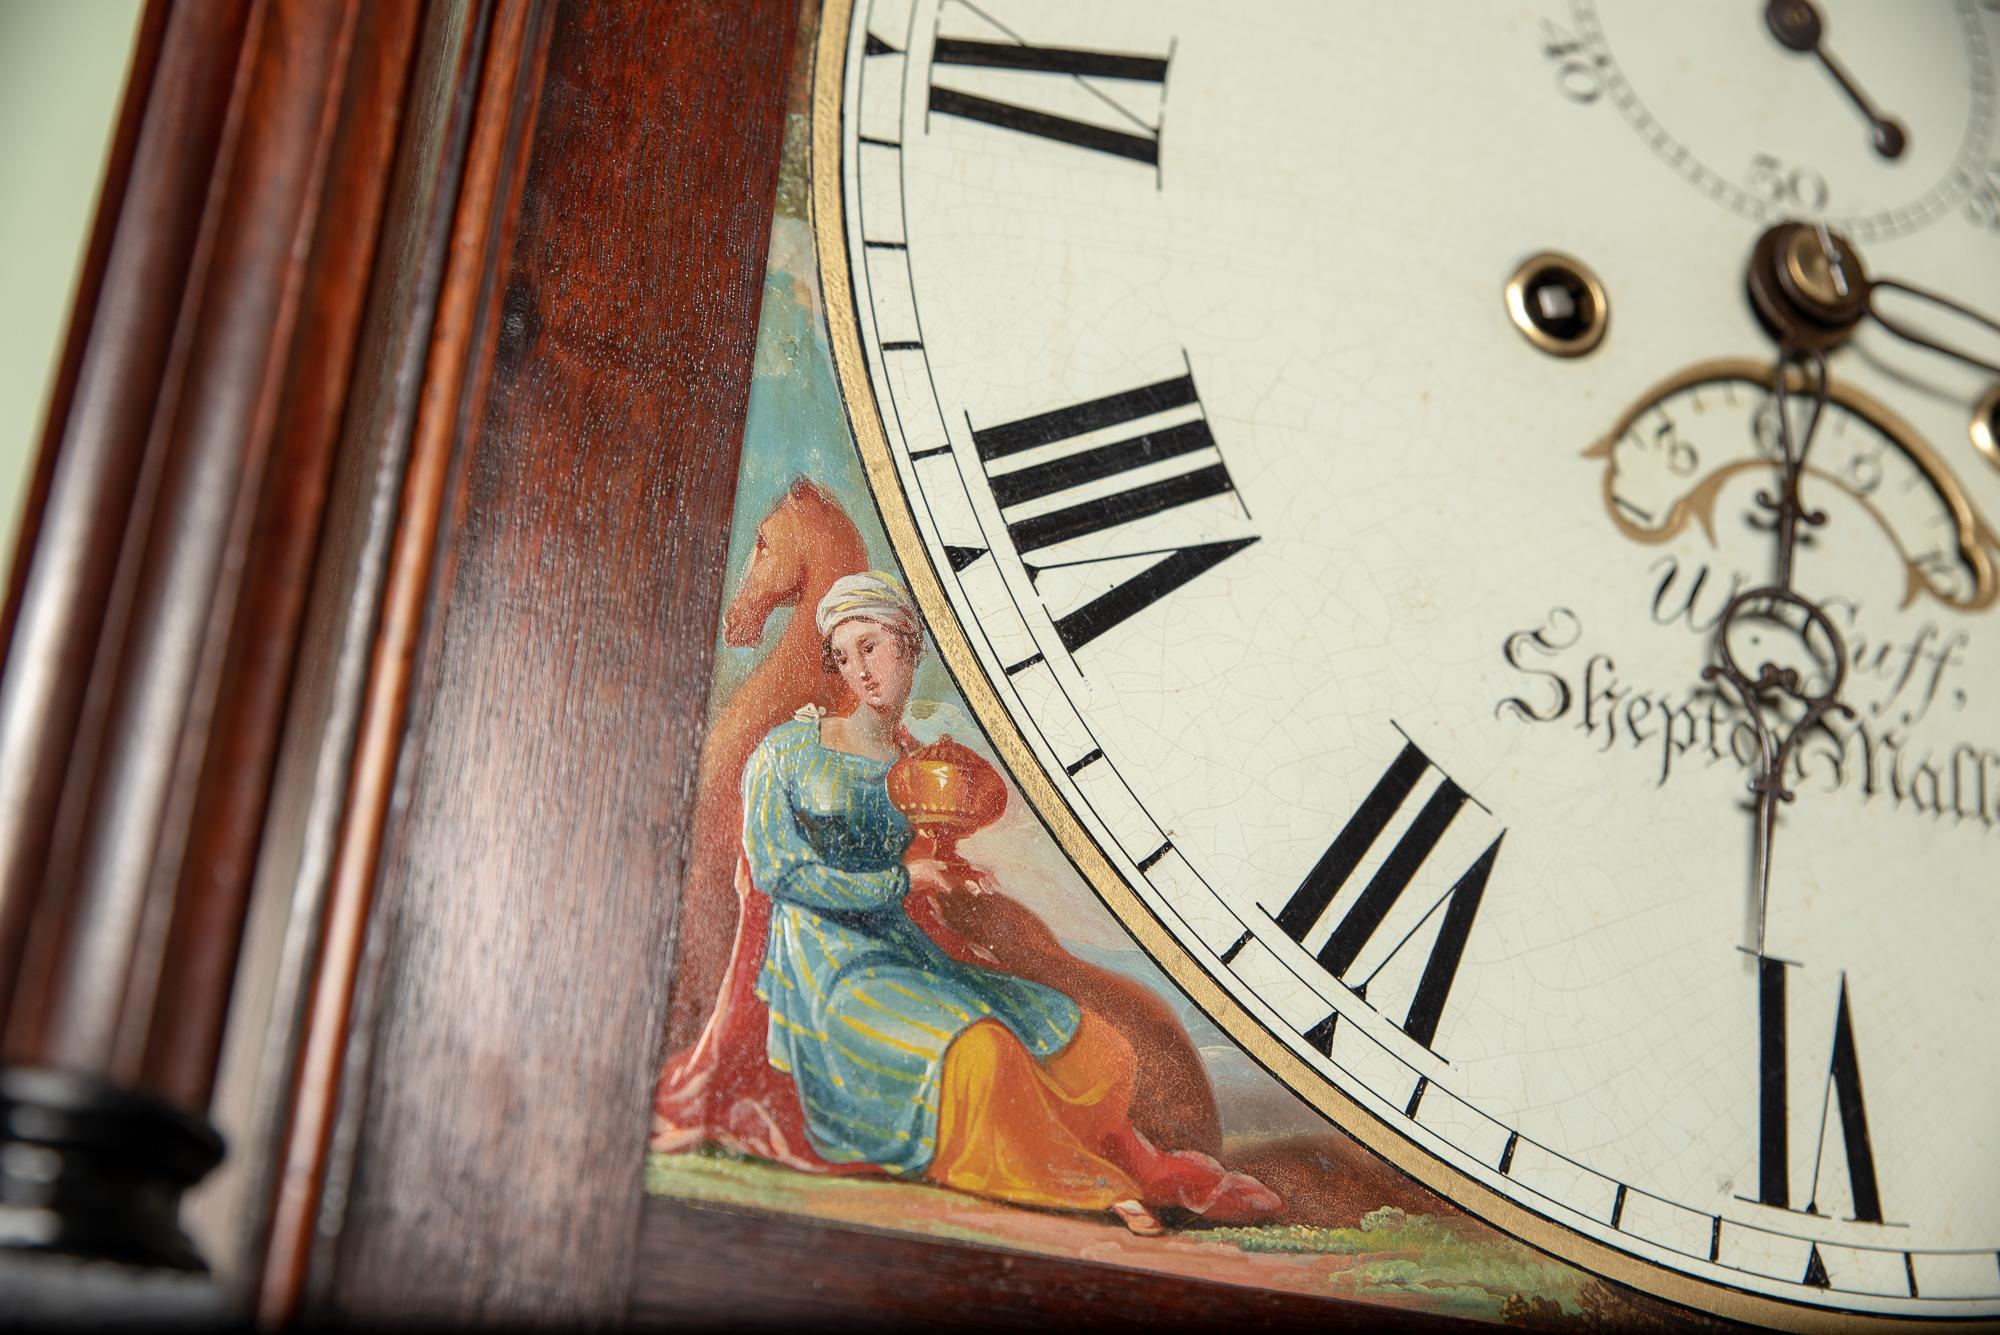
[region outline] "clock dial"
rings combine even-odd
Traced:
[[[1606,459],[1605,501],[1612,518],[1626,535],[1640,542],[1665,542],[1693,522],[1714,533],[1716,504],[1731,480],[1746,471],[1765,477],[1780,451],[1770,366],[1741,360],[1706,363],[1680,373],[1646,394],[1589,453]],[[1814,476],[1868,512],[1907,569],[1907,602],[1926,596],[1963,610],[1984,610],[2000,595],[1994,561],[2000,546],[1944,459],[1923,438],[1880,404],[1843,385],[1835,389],[1813,457]]]
[[[1742,293],[1745,265],[1765,219],[1827,216],[1852,231],[1872,267],[2000,307],[1995,235],[1979,215],[1993,18],[1965,3],[1937,0],[1876,41],[1882,9],[1825,6],[1826,42],[1908,130],[1907,152],[1884,158],[1837,84],[1742,7],[1616,3],[1391,11],[1359,4],[1216,5],[864,0],[829,7],[818,67],[814,203],[837,357],[871,486],[946,659],[1042,818],[1130,930],[1249,1053],[1360,1138],[1472,1211],[1606,1275],[1724,1313],[1801,1325],[1837,1314],[2000,1314],[2000,1066],[1988,953],[1999,927],[2000,743],[1992,531],[2000,480],[1965,444],[1978,375],[1865,328],[1839,352],[1801,497],[1818,512],[1794,577],[1840,632],[1848,661],[1841,702],[1793,752],[1767,904],[1749,884],[1754,731],[1704,674],[1728,598],[1770,578],[1771,344]],[[1524,258],[1548,250],[1585,261],[1616,317],[1586,356],[1553,357],[1513,331],[1504,289]],[[1763,153],[1816,164],[1826,196],[1741,205],[1686,163],[1753,165]],[[1675,138],[1647,152],[1631,138],[1638,97]]]
[[[1944,219],[1976,196],[1994,149],[1995,94],[1991,56],[1978,0],[1910,5],[1808,4],[1806,0],[1772,0],[1766,11],[1801,8],[1820,17],[1821,43],[1864,99],[1896,127],[1886,146],[1871,131],[1870,119],[1817,60],[1779,44],[1751,6],[1653,6],[1572,0],[1567,14],[1544,21],[1544,48],[1560,93],[1582,104],[1602,99],[1615,107],[1651,152],[1701,194],[1752,221],[1822,218],[1862,243],[1908,234]],[[1745,119],[1749,106],[1740,89],[1756,89],[1771,114]]]

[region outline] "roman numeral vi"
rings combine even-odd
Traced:
[[[1786,1030],[1786,962],[1766,956],[1758,956],[1758,998],[1760,1029],[1759,1110],[1758,1126],[1759,1202],[1781,1208],[1790,1208],[1788,1076]],[[1883,1215],[1862,1090],[1861,1074],[1846,981],[1843,975],[1835,1017],[1832,1047],[1819,1121],[1821,1143],[1815,1144],[1812,1195],[1804,1211],[1818,1214],[1819,1158],[1829,1104],[1837,1105],[1856,1221],[1881,1223]]]

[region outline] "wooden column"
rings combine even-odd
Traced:
[[[0,703],[0,1024],[0,1183],[0,1244],[186,1268],[201,1265],[177,1224],[179,1195],[218,1161],[223,1146],[205,1119],[264,803],[298,636],[303,572],[311,561],[381,218],[382,189],[408,72],[417,7],[409,0],[155,0],[148,10],[16,564]]]
[[[615,1322],[626,1313],[638,1254],[643,1136],[662,1035],[673,905],[718,604],[792,57],[795,0],[432,0],[153,0],[7,604],[0,696],[0,1210],[0,1244],[191,1269],[211,1261],[267,1321],[318,1315]],[[181,1196],[222,1154],[210,1116],[235,1140],[199,1207],[210,1255],[197,1257],[178,1221]]]
[[[672,908],[709,669],[775,187],[795,8],[791,0],[692,0],[671,5],[572,3],[495,10],[495,63],[519,22],[528,54],[480,112],[466,171],[467,201],[497,155],[494,214],[508,229],[486,268],[473,263],[485,236],[463,202],[466,266],[448,278],[435,349],[472,348],[462,393],[445,381],[420,411],[417,443],[460,440],[437,493],[406,491],[407,563],[392,570],[386,623],[411,626],[410,658],[380,654],[354,780],[380,808],[353,808],[341,855],[361,878],[380,874],[347,1026],[328,1032],[328,1051],[345,1053],[332,1153],[315,1213],[281,1211],[269,1276],[283,1282],[278,1247],[315,1245],[305,1307],[356,1320],[614,1323],[625,1316],[637,1255],[645,1131],[662,1038]]]

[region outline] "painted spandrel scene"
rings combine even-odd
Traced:
[[[690,850],[679,906],[670,1018],[649,1137],[648,1189],[663,1195],[1246,1285],[1546,1328],[1681,1329],[1686,1318],[1510,1239],[1453,1207],[1369,1152],[1268,1075],[1201,1014],[1120,927],[1016,791],[929,643],[868,493],[831,364],[806,201],[806,117],[793,115],[773,231]]]

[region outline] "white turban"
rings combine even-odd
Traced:
[[[834,582],[816,608],[816,625],[822,640],[829,638],[835,628],[848,620],[861,619],[875,622],[900,635],[915,638],[921,633],[915,604],[896,576],[882,572],[871,571],[845,576]]]

